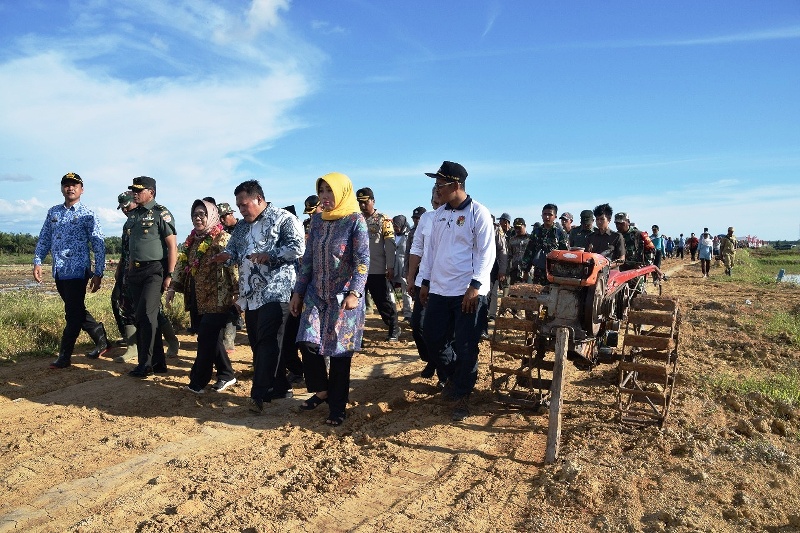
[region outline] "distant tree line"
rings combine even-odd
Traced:
[[[17,255],[21,255],[25,254],[29,255],[33,254],[39,237],[24,233],[12,233],[0,232],[0,254]],[[121,252],[122,241],[120,236],[114,236],[104,238],[106,253],[108,255],[119,255]]]

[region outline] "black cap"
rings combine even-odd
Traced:
[[[450,181],[463,183],[467,179],[468,174],[465,168],[461,165],[457,163],[449,161],[444,161],[439,169],[436,173],[424,173],[431,178],[438,178]]]
[[[320,198],[316,195],[310,195],[305,199],[304,206],[304,214],[310,214],[318,207],[320,203]]]
[[[427,211],[425,207],[420,206],[416,208],[415,208],[412,213],[412,219],[414,218],[418,218]]]
[[[520,217],[514,219],[513,224],[514,227],[518,227],[525,226],[526,224],[524,219]]]
[[[70,172],[66,174],[61,178],[61,185],[71,182],[76,183],[83,185],[83,181],[81,177],[76,173]]]
[[[133,201],[133,195],[130,190],[126,190],[118,195],[118,205],[117,209],[123,209],[128,207]]]
[[[594,215],[592,210],[584,210],[580,212],[580,217],[582,221],[589,221],[594,219]]]
[[[359,202],[364,201],[371,199],[375,200],[374,199],[374,195],[372,189],[368,187],[364,187],[356,191],[356,197]]]
[[[140,176],[133,179],[133,183],[128,189],[137,191],[145,189],[153,189],[155,192],[156,186],[156,180],[148,176]]]

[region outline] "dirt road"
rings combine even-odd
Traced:
[[[747,331],[746,314],[798,302],[797,288],[765,289],[764,294],[740,293],[737,287],[699,278],[695,265],[672,274],[664,293],[680,297],[684,323],[681,334],[681,379],[668,428],[631,429],[616,421],[613,366],[605,365],[589,372],[568,369],[561,459],[554,465],[543,465],[548,416],[506,408],[492,401],[485,369],[489,345],[482,349],[482,370],[467,424],[450,423],[451,406],[439,399],[433,382],[419,377],[422,366],[405,330],[399,343],[386,343],[378,315],[369,317],[365,349],[354,358],[350,416],[340,429],[325,426],[326,407],[306,413],[297,408],[307,392],[296,388],[296,398],[274,401],[260,417],[247,411],[251,355],[242,335],[233,358],[241,383],[228,391],[195,396],[180,388],[186,384],[195,348],[193,337],[180,336],[182,347],[168,374],[141,381],[124,375],[130,365],[75,356],[73,367],[63,371],[47,370],[48,359],[30,359],[0,367],[0,462],[3,490],[0,506],[0,531],[509,531],[546,529],[552,531],[800,531],[798,415],[796,406],[777,404],[757,395],[719,397],[705,387],[702,377],[725,367],[735,374],[798,368],[798,352],[788,344]]]

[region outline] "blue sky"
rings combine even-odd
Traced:
[[[86,184],[83,200],[99,214],[106,235],[119,235],[124,218],[116,208],[116,196],[141,174],[158,180],[158,200],[174,211],[181,240],[191,228],[189,212],[193,199],[209,195],[232,203],[234,186],[246,179],[259,178],[270,202],[301,207],[319,175],[334,171],[348,173],[356,187],[372,186],[379,211],[409,216],[417,205],[429,206],[431,180],[422,173],[436,171],[443,160],[459,161],[468,169],[467,191],[498,216],[504,211],[534,223],[546,202],[573,213],[607,202],[645,229],[656,223],[667,236],[700,231],[707,225],[715,234],[734,224],[739,236],[756,235],[764,239],[798,239],[800,227],[800,1],[772,1],[438,1],[138,0],[0,1],[0,231],[38,234],[48,208],[60,202],[59,178],[70,170],[82,175]]]

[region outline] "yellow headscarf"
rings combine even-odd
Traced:
[[[323,220],[337,220],[351,214],[360,212],[359,206],[354,194],[352,183],[349,177],[341,173],[334,172],[325,175],[319,178],[316,183],[316,190],[319,191],[320,182],[323,181],[329,185],[333,193],[335,205],[333,209],[329,211],[323,211],[321,214]]]

